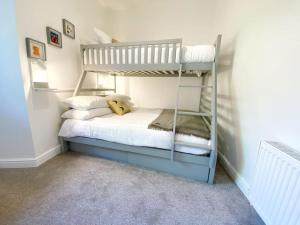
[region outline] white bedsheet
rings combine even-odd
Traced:
[[[197,45],[193,46],[186,46],[182,47],[182,62],[186,63],[197,62],[213,62],[215,57],[215,47],[211,45]]]
[[[99,139],[128,145],[152,147],[166,149],[171,149],[172,143],[172,132],[158,130],[148,129],[148,125],[161,113],[162,109],[137,109],[132,112],[121,116],[115,114],[111,114],[100,117],[93,118],[93,119],[84,121],[80,120],[69,119],[64,122],[59,133],[59,136],[71,138],[78,136]],[[199,144],[210,144],[210,141],[197,137],[188,135],[176,134],[176,140]],[[181,146],[177,146],[176,151],[194,154],[206,154],[210,152],[207,150]]]

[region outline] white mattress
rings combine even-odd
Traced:
[[[203,62],[213,62],[215,57],[215,47],[212,45],[197,45],[193,46],[182,46],[182,52],[181,61],[182,63]],[[125,64],[125,55],[126,53],[124,48],[121,52],[118,48],[115,53],[112,49],[110,53],[111,59],[111,64]],[[169,64],[172,58],[173,52],[175,48],[170,47],[169,50],[167,60],[166,59],[166,48],[162,47],[161,63],[165,63],[166,60]],[[134,59],[132,59],[132,53],[130,48],[128,51],[128,64],[138,64],[138,49],[135,49]],[[154,48],[154,57],[154,63],[157,64],[159,59],[158,54],[158,47]],[[141,64],[145,64],[145,48],[141,48]],[[149,46],[148,51],[148,64],[152,63],[151,62],[151,49]],[[179,63],[179,47],[176,47],[176,62]],[[107,49],[105,52],[105,62],[109,61],[108,60]],[[103,63],[102,54],[100,54],[100,61],[102,65]],[[87,64],[86,57],[84,53],[84,64]],[[113,62],[115,58],[117,58],[117,62]],[[117,57],[114,57],[114,54],[117,54]],[[91,53],[89,58],[91,59]],[[122,60],[122,62],[119,61]],[[131,61],[134,60],[134,62]],[[120,56],[121,53],[121,58]]]
[[[171,149],[172,145],[172,132],[160,130],[148,129],[148,125],[161,113],[162,109],[136,109],[132,112],[121,116],[114,114],[109,114],[101,117],[97,117],[90,120],[79,120],[69,119],[64,122],[59,133],[59,136],[69,138],[78,136],[99,139],[128,145],[152,147],[166,149]],[[188,135],[176,134],[176,141],[181,141],[198,144],[205,144],[210,145],[210,141],[197,137]],[[175,151],[194,154],[206,154],[210,151],[203,149],[199,149],[182,146],[177,146]]]

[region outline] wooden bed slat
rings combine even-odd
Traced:
[[[151,47],[151,59],[150,64],[154,64],[155,54],[155,47],[153,44]]]
[[[135,49],[132,45],[131,50],[131,64],[135,64],[135,56],[134,58],[135,54]]]
[[[145,51],[144,49],[144,64],[148,64],[148,47],[146,44],[144,47]]]
[[[91,59],[91,64],[96,64],[95,61],[95,50],[93,47],[91,50],[91,57],[92,61]]]
[[[142,46],[138,46],[137,49],[138,47],[138,64],[141,64],[142,58],[142,53],[141,52]]]
[[[176,63],[176,48],[177,50],[176,44],[173,44],[172,49],[172,58],[171,62],[174,63]]]
[[[105,48],[102,48],[102,52],[101,50],[102,56],[102,64],[105,65],[106,63],[105,52]]]
[[[100,65],[101,64],[100,57],[100,49],[97,49],[97,53],[96,51],[97,55],[97,64]]]
[[[109,48],[111,47],[107,48],[107,56],[108,62],[106,63],[111,64],[111,48]]]
[[[165,59],[164,63],[169,63],[169,46],[167,43],[165,53]]]
[[[125,64],[129,64],[128,62],[129,60],[128,59],[129,55],[128,57],[129,52],[128,54],[128,48],[126,47],[124,47],[125,51],[124,50],[125,58],[124,56],[125,60]]]
[[[162,52],[162,45],[158,45],[158,64],[161,64]]]
[[[117,57],[117,48],[113,48],[113,64],[118,64]]]
[[[88,64],[89,66],[90,62],[90,49],[87,49],[86,52],[86,64]]]

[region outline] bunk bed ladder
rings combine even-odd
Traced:
[[[218,59],[220,48],[222,35],[218,35],[215,45],[216,49],[216,56],[210,70],[211,74],[211,85],[204,85],[203,81],[202,84],[198,86],[190,85],[181,85],[182,65],[181,65],[178,73],[177,88],[176,101],[174,117],[173,128],[173,143],[171,151],[171,160],[174,161],[174,153],[176,145],[187,146],[205,149],[210,150],[209,168],[209,172],[208,183],[213,185],[217,156],[217,74],[216,67],[218,63]],[[211,118],[210,122],[211,144],[210,146],[206,145],[190,144],[192,143],[180,142],[176,141],[176,129],[177,115],[189,115],[207,117]],[[211,104],[210,109],[211,109],[209,113],[205,112],[201,112],[200,107],[199,112],[182,111],[178,109],[180,90],[182,87],[195,88],[200,88],[202,93],[203,88],[211,88]]]
[[[215,107],[215,104],[214,99],[212,102],[211,108],[211,112],[201,112],[200,108],[198,112],[190,111],[178,110],[179,104],[180,90],[183,88],[198,88],[202,91],[204,89],[208,89],[206,88],[212,89],[212,95],[216,89],[216,85],[213,79],[213,84],[209,85],[204,85],[203,81],[202,83],[201,81],[201,85],[181,85],[181,81],[182,73],[181,68],[180,66],[179,74],[177,82],[177,89],[176,100],[173,124],[173,142],[171,154],[171,159],[173,162],[174,158],[174,153],[176,146],[184,146],[189,147],[200,148],[208,150],[212,150],[212,147],[209,146],[204,144],[196,144],[187,142],[177,141],[176,140],[177,115],[186,115],[193,116],[210,117],[213,121],[215,116],[213,108]],[[212,67],[212,73],[214,77],[214,70]],[[213,128],[209,125],[213,133]],[[213,96],[212,96],[212,100],[215,97]],[[206,119],[205,122],[207,121]]]
[[[179,94],[181,80],[182,70],[182,66],[180,63],[180,67],[178,73],[177,86],[176,90],[177,90],[176,96],[176,100],[174,116],[173,125],[173,131],[172,129],[173,135],[173,140],[171,152],[171,159],[173,162],[174,158],[174,153],[176,145],[176,126],[178,111],[179,100],[180,92]]]

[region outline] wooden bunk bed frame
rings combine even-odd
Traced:
[[[82,137],[66,138],[61,139],[63,150],[70,150],[132,164],[147,168],[166,172],[213,184],[215,172],[217,156],[217,69],[218,59],[221,42],[221,35],[218,35],[215,44],[215,59],[213,62],[201,63],[182,63],[181,60],[182,39],[175,39],[155,41],[138,42],[89,45],[81,45],[82,62],[83,72],[74,91],[73,96],[79,95],[81,91],[83,83],[86,77],[90,72],[103,73],[115,76],[164,77],[178,77],[176,105],[174,116],[173,139],[173,147],[171,150],[148,147],[135,146],[127,145],[96,139]],[[181,114],[201,116],[205,118],[210,128],[211,137],[210,139],[211,145],[203,145],[179,142],[175,141],[176,129],[176,117]],[[178,109],[178,101],[180,93],[180,89],[185,88],[211,88],[211,108],[209,112],[198,112],[182,111]],[[200,77],[204,74],[211,75],[211,85],[189,86],[181,85],[181,77]],[[211,152],[206,155],[194,155],[175,151],[175,145],[187,146],[209,150]],[[112,90],[116,91],[116,77],[115,80],[115,86]]]

